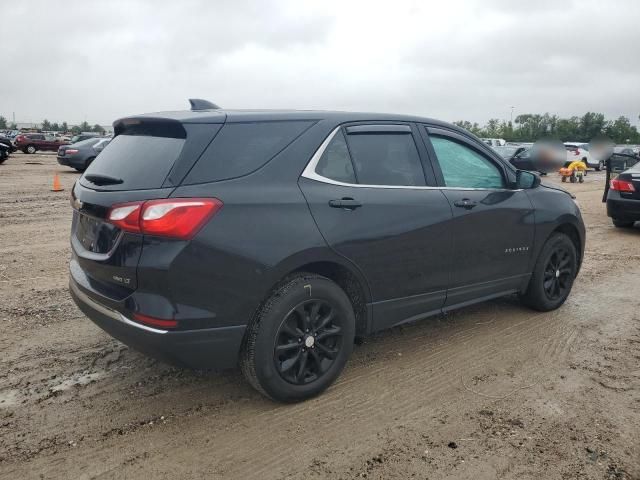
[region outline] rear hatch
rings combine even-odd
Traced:
[[[167,198],[179,184],[220,128],[222,124],[185,124],[175,119],[145,117],[124,119],[114,124],[115,137],[91,164],[73,188],[71,203],[74,208],[71,235],[73,256],[70,267],[74,279],[88,289],[115,301],[121,300],[130,294],[137,286],[136,270],[144,239],[141,234],[124,231],[106,220],[110,209],[117,204]]]

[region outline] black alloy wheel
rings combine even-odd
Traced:
[[[340,317],[335,310],[326,300],[316,299],[312,299],[302,302],[292,309],[283,320],[276,336],[274,351],[274,359],[276,370],[285,381],[297,385],[304,385],[315,381],[322,377],[331,367],[338,356],[343,344],[343,331]]]
[[[556,300],[565,296],[572,283],[571,281],[574,269],[572,263],[572,257],[568,249],[559,246],[551,255],[545,267],[544,274],[543,286],[545,293],[550,300]]]

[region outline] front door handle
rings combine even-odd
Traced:
[[[329,205],[334,208],[341,208],[350,210],[354,210],[362,206],[362,203],[352,198],[344,197],[345,198],[330,200]]]
[[[457,207],[464,208],[468,210],[472,209],[473,208],[477,205],[477,202],[466,198],[463,199],[455,202],[454,201],[454,205]]]

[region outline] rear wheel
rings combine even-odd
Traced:
[[[350,300],[342,289],[329,279],[315,274],[301,273],[286,279],[273,293],[262,307],[249,327],[241,355],[240,362],[243,373],[251,385],[265,395],[275,400],[286,402],[301,401],[321,393],[339,376],[352,350],[355,332],[355,319]]]
[[[36,153],[37,148],[33,145],[28,145],[25,150],[25,153],[32,154]]]
[[[613,218],[612,221],[614,226],[618,228],[629,228],[633,227],[635,222],[631,221],[620,220],[618,219]]]
[[[555,233],[546,242],[537,260],[527,289],[520,297],[524,304],[536,310],[547,311],[560,307],[565,301],[571,290],[577,271],[577,254],[576,247],[568,236],[562,233]]]

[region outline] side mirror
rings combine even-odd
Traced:
[[[540,177],[536,174],[532,172],[523,170],[518,170],[516,173],[516,189],[532,189],[537,187],[540,185],[541,181]]]

